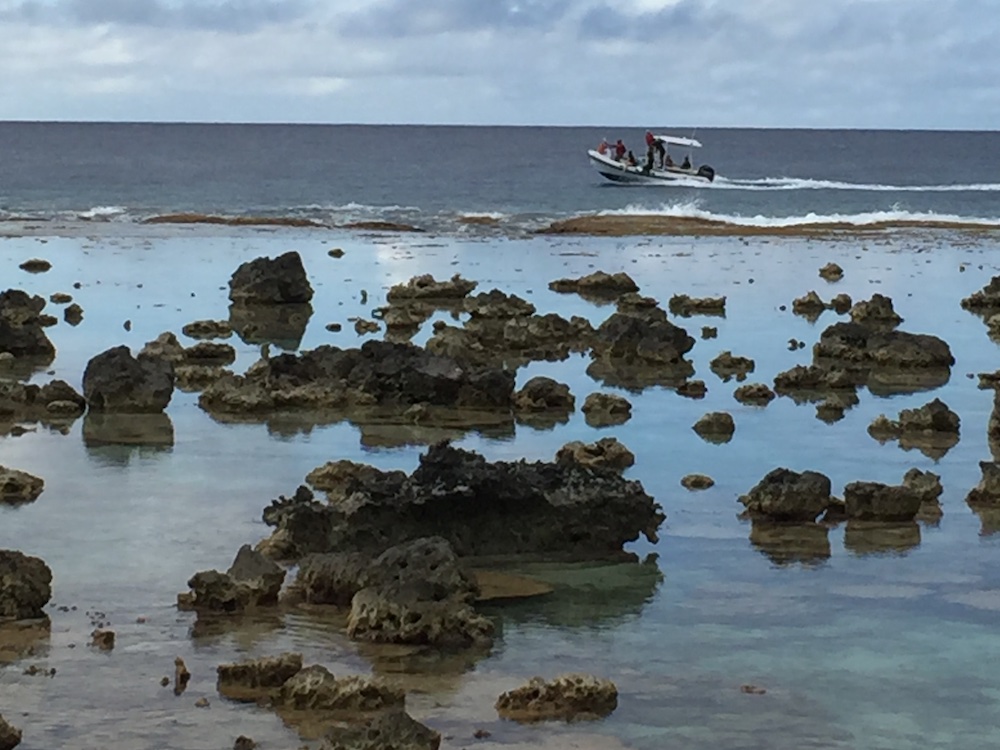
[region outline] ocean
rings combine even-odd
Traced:
[[[711,185],[622,187],[607,183],[587,164],[586,149],[620,137],[642,157],[643,130],[591,128],[34,123],[0,123],[0,219],[23,216],[44,219],[81,219],[128,222],[176,212],[300,217],[334,225],[358,221],[402,222],[433,232],[524,234],[559,219],[590,212],[653,213],[752,226],[922,221],[994,225],[1000,222],[1000,135],[996,132],[920,132],[663,128],[668,132],[697,137],[703,144],[692,160],[714,166],[719,177]],[[500,226],[471,225],[461,220],[469,216],[494,216]]]
[[[79,326],[65,323],[60,305],[47,304],[57,358],[30,382],[62,378],[79,390],[89,358],[121,343],[135,351],[167,330],[178,334],[192,320],[227,319],[229,277],[245,260],[297,250],[316,293],[299,339],[275,341],[270,351],[360,346],[353,319],[371,319],[393,285],[425,273],[440,279],[457,275],[528,299],[543,313],[585,317],[596,327],[615,306],[548,289],[557,278],[624,271],[664,306],[673,295],[726,296],[725,316],[669,317],[697,339],[689,357],[708,394],[691,399],[664,385],[626,387],[588,375],[589,355],[529,363],[516,370],[517,388],[538,374],[568,384],[577,404],[567,421],[497,433],[349,422],[309,413],[225,421],[199,408],[197,392],[176,390],[163,418],[135,420],[119,435],[90,415],[63,427],[25,423],[23,434],[0,434],[0,464],[45,478],[45,490],[34,503],[0,506],[0,546],[39,556],[53,569],[52,631],[17,649],[0,627],[0,715],[24,731],[22,749],[221,750],[245,734],[271,750],[318,746],[313,731],[264,707],[228,702],[215,689],[218,664],[294,650],[339,675],[374,673],[407,689],[407,712],[443,734],[442,749],[657,750],[959,750],[1000,747],[1000,640],[1000,513],[970,509],[965,500],[992,454],[986,433],[994,396],[975,376],[1000,367],[998,339],[959,302],[1000,274],[1000,133],[652,128],[701,140],[695,162],[712,164],[719,176],[710,186],[628,186],[607,183],[588,165],[585,151],[606,137],[640,145],[643,129],[0,123],[0,286],[43,296],[68,292],[84,310]],[[274,497],[291,495],[311,469],[338,458],[412,472],[429,443],[444,437],[491,460],[551,460],[561,445],[617,436],[637,457],[624,476],[640,481],[668,515],[657,543],[632,542],[633,563],[522,564],[515,569],[554,586],[548,597],[483,605],[500,634],[491,651],[474,653],[364,646],[345,637],[342,616],[317,608],[288,608],[207,626],[174,604],[195,571],[228,568],[238,548],[268,535],[260,513]],[[792,301],[813,290],[821,297],[889,295],[906,331],[941,336],[956,357],[948,379],[909,389],[863,388],[841,418],[823,417],[814,404],[780,396],[765,407],[741,404],[708,364],[724,350],[755,359],[749,382],[770,384],[778,373],[811,361],[811,348],[828,325],[848,319],[828,309],[815,319],[792,314]],[[942,481],[942,518],[877,529],[841,523],[783,534],[743,519],[738,498],[775,467],[824,472],[839,497],[847,483],[864,480],[897,484],[911,467],[935,473]],[[496,696],[530,679],[574,670],[611,678],[619,688],[619,707],[604,720],[523,726],[497,718]],[[934,451],[870,437],[868,425],[939,398],[961,417],[959,442]],[[633,404],[632,419],[616,428],[591,428],[579,408],[593,391],[623,395]],[[623,220],[627,231],[613,236],[539,233],[556,222],[579,216]],[[706,443],[691,426],[712,410],[730,412],[737,430],[728,443]],[[179,655],[194,675],[183,696],[159,685]],[[263,356],[260,341],[232,336],[239,373]],[[95,622],[109,622],[118,639],[110,653],[88,647]],[[465,316],[439,310],[411,339],[423,345],[437,322],[461,326]],[[647,218],[685,219],[684,229],[644,234]],[[691,472],[711,475],[714,487],[694,493],[680,483]],[[18,267],[30,257],[51,261],[48,273],[27,273]],[[831,261],[844,268],[842,281],[825,281],[817,271]]]

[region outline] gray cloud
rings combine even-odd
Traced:
[[[471,32],[485,30],[519,30],[546,31],[558,26],[574,3],[570,0],[421,0],[388,0],[342,18],[342,29],[345,33],[358,34],[370,37],[400,37],[433,35],[452,32]]]

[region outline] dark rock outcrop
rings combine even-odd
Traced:
[[[30,296],[22,290],[8,289],[0,294],[0,353],[9,353],[17,359],[27,359],[40,366],[49,364],[55,358],[55,348],[47,336],[41,324],[41,313],[46,303],[44,299],[38,295]]]
[[[584,720],[601,718],[610,714],[617,708],[618,692],[613,682],[590,675],[576,674],[565,674],[548,681],[540,677],[534,677],[524,686],[501,694],[494,706],[502,718],[525,722],[548,720]]]
[[[297,303],[307,303],[313,298],[313,290],[308,280],[300,255],[292,250],[273,259],[262,257],[241,264],[233,274],[229,282],[229,298],[232,302],[247,305],[267,305]]]
[[[852,322],[858,324],[866,326],[872,329],[885,331],[895,329],[903,320],[894,310],[892,301],[889,297],[876,293],[870,299],[857,302],[849,311]]]
[[[965,298],[961,302],[962,308],[983,315],[989,315],[1000,312],[1000,276],[994,276],[988,284],[982,289]]]
[[[614,471],[621,472],[633,465],[635,461],[635,455],[614,437],[607,437],[590,444],[586,444],[580,441],[573,441],[565,445],[558,450],[555,457],[556,462],[562,464],[569,462],[574,462],[588,468],[606,468]]]
[[[694,340],[686,331],[667,320],[666,313],[658,307],[632,312],[616,312],[604,321],[594,333],[591,355],[595,360],[586,370],[589,375],[610,385],[639,388],[657,384],[677,387],[694,373],[693,365],[683,357],[694,345]]]
[[[920,509],[923,499],[919,493],[912,488],[904,485],[892,486],[874,482],[854,482],[845,486],[844,499],[848,518],[866,521],[887,521],[891,522],[912,521]]]
[[[590,469],[571,463],[487,462],[482,456],[441,443],[430,447],[411,476],[385,475],[366,482],[359,478],[343,491],[348,501],[327,507],[304,497],[283,503],[264,518],[277,528],[287,547],[300,556],[312,552],[369,550],[379,552],[400,542],[436,535],[444,537],[459,555],[506,555],[523,553],[587,558],[618,557],[625,542],[635,540],[641,532],[653,541],[665,515],[637,481],[626,481],[613,471]]]
[[[623,397],[613,394],[595,392],[587,396],[581,409],[585,416],[586,423],[592,427],[616,426],[627,422],[631,417],[631,403]]]
[[[819,276],[827,281],[834,282],[842,279],[844,272],[841,266],[834,262],[829,262],[819,270]]]
[[[82,415],[86,408],[86,400],[63,380],[54,380],[44,385],[28,384],[13,380],[0,380],[0,435],[9,432],[17,422],[40,422],[47,425],[64,425]]]
[[[706,442],[719,443],[726,443],[730,441],[735,430],[735,423],[733,417],[726,412],[710,412],[701,417],[692,427]]]
[[[784,468],[777,468],[768,473],[760,482],[745,495],[738,499],[746,508],[747,514],[752,518],[776,521],[811,522],[827,509],[831,502],[831,483],[829,478],[819,472],[807,471],[800,473]]]
[[[12,750],[20,744],[22,738],[22,734],[21,730],[16,728],[10,724],[0,714],[0,750]]]
[[[735,356],[728,350],[722,352],[710,362],[710,369],[721,379],[726,382],[735,377],[737,381],[743,381],[749,373],[753,372],[755,368],[755,363],[752,359],[741,356]]]
[[[553,291],[561,293],[577,293],[584,297],[591,297],[611,299],[623,294],[633,292],[638,292],[639,287],[631,277],[625,272],[619,272],[611,274],[601,271],[597,271],[591,274],[574,279],[566,278],[553,281],[547,286]]]
[[[299,711],[342,712],[353,714],[363,714],[403,708],[406,694],[399,688],[389,685],[381,679],[354,675],[338,678],[322,665],[314,665],[301,669],[283,683],[275,700],[280,708]]]
[[[124,413],[153,413],[162,412],[170,402],[173,393],[175,378],[172,363],[160,358],[134,358],[127,346],[117,346],[93,357],[88,363],[83,376],[83,395],[92,411]]]
[[[725,316],[725,309],[726,297],[710,298],[694,298],[684,294],[671,296],[668,304],[668,308],[672,314],[682,317],[689,317],[695,315],[708,315]]]
[[[430,274],[425,274],[420,276],[414,277],[404,284],[398,284],[391,287],[386,297],[389,302],[396,303],[405,300],[454,300],[463,298],[476,288],[478,282],[462,279],[460,274],[455,274],[450,280],[438,281]]]
[[[232,565],[226,573],[213,570],[196,573],[188,582],[191,593],[178,598],[186,608],[194,609],[200,613],[214,613],[231,614],[276,604],[286,574],[285,570],[259,552],[255,551],[248,545],[244,545],[239,551]]]
[[[303,668],[302,654],[297,653],[284,653],[274,657],[266,657],[217,666],[217,689],[220,694],[232,700],[244,702],[255,702],[263,698],[274,695],[283,685]]]
[[[51,597],[52,572],[40,558],[29,556],[15,550],[0,550],[0,620],[7,619],[20,620],[46,617],[43,609]]]
[[[425,346],[429,352],[475,363],[497,366],[518,366],[533,361],[560,361],[574,352],[583,352],[589,347],[593,332],[592,325],[584,318],[574,315],[568,320],[554,313],[542,315],[520,315],[508,318],[473,314],[463,327],[450,326],[442,321],[435,322],[433,334]]]
[[[765,406],[776,397],[774,392],[766,385],[761,383],[752,383],[738,387],[733,394],[734,398],[741,403],[748,405],[761,406]]]

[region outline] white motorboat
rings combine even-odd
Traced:
[[[614,182],[627,183],[702,182],[713,182],[716,171],[709,165],[693,166],[690,157],[690,149],[700,148],[702,144],[696,139],[665,135],[654,135],[654,139],[663,146],[665,154],[664,162],[661,167],[658,159],[654,159],[651,165],[648,157],[634,164],[629,164],[627,156],[620,160],[615,157],[613,145],[607,147],[603,153],[598,149],[588,150],[591,165],[604,177]],[[688,149],[688,153],[683,162],[676,164],[670,153],[670,146]]]

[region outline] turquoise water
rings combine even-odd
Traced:
[[[968,748],[1000,745],[1000,684],[995,624],[1000,605],[1000,536],[986,533],[963,499],[979,477],[978,461],[990,459],[984,432],[993,397],[966,374],[997,369],[1000,358],[981,321],[960,309],[958,301],[997,274],[992,244],[939,235],[896,234],[873,240],[592,238],[462,241],[450,238],[171,228],[166,235],[133,227],[117,235],[0,239],[0,264],[7,284],[35,293],[70,292],[85,309],[84,323],[48,329],[59,354],[51,370],[78,388],[88,358],[120,342],[138,350],[144,342],[195,319],[227,317],[226,283],[240,261],[297,249],[318,293],[302,346],[359,343],[347,319],[383,303],[388,286],[420,273],[463,276],[529,298],[543,312],[584,315],[599,324],[612,309],[547,290],[548,280],[590,272],[625,270],[664,305],[672,294],[727,295],[727,317],[675,320],[697,337],[702,325],[718,326],[718,338],[697,343],[690,356],[710,393],[696,401],[662,388],[623,393],[633,402],[633,419],[621,427],[593,430],[579,413],[549,431],[518,426],[512,438],[465,435],[457,443],[494,459],[549,459],[566,441],[615,435],[637,455],[628,477],[638,479],[668,512],[659,543],[633,545],[644,565],[527,568],[558,587],[550,598],[490,608],[503,633],[491,653],[444,658],[360,647],[345,640],[330,613],[291,611],[217,631],[192,630],[193,617],[172,608],[174,596],[196,570],[227,567],[239,546],[267,535],[259,513],[272,497],[291,493],[313,467],[340,457],[410,471],[422,449],[414,444],[383,448],[384,438],[347,423],[219,424],[198,408],[195,395],[176,392],[167,413],[175,442],[162,446],[88,446],[81,419],[64,435],[43,429],[0,441],[0,463],[43,476],[46,490],[33,505],[0,509],[0,545],[43,557],[54,571],[53,632],[34,657],[0,670],[0,711],[26,733],[23,747],[198,748],[228,747],[237,734],[248,734],[272,747],[296,747],[297,732],[263,709],[227,704],[214,692],[214,666],[222,661],[294,648],[337,672],[378,670],[410,688],[410,712],[448,735],[443,747],[466,747],[476,727],[494,733],[482,746],[745,748]],[[816,419],[814,407],[779,398],[764,409],[740,405],[707,365],[723,349],[755,358],[757,367],[746,382],[772,382],[775,373],[810,360],[809,348],[790,352],[789,337],[812,343],[837,316],[827,311],[814,325],[779,308],[813,288],[825,299],[843,291],[860,300],[877,291],[891,296],[908,332],[935,333],[950,342],[957,361],[949,382],[936,391],[883,398],[862,390],[859,404],[832,426]],[[942,475],[944,516],[938,526],[920,526],[919,543],[903,551],[877,548],[878,539],[830,530],[828,559],[796,564],[754,546],[736,498],[778,465],[825,472],[838,494],[847,482],[864,479],[895,483],[913,466]],[[611,677],[620,688],[620,708],[603,722],[523,728],[495,719],[495,696],[531,676],[575,670]],[[865,428],[876,415],[921,405],[937,395],[962,417],[961,442],[938,460],[869,438]],[[518,371],[518,384],[543,373],[568,383],[579,401],[601,387],[584,373],[588,360],[575,356],[561,363],[535,363]],[[730,444],[709,445],[690,429],[699,416],[714,409],[732,412],[738,426]],[[119,637],[110,655],[86,648],[94,609],[106,613]],[[157,684],[181,654],[196,677],[180,699]],[[705,492],[687,492],[678,481],[692,471],[710,474],[717,484]],[[33,276],[16,269],[27,257],[48,257],[54,270]],[[845,268],[844,281],[828,285],[816,272],[831,259]],[[238,370],[256,360],[260,349],[235,339]],[[29,662],[57,667],[52,679],[20,674]],[[766,688],[763,696],[741,693],[744,683]],[[333,321],[347,324],[339,335],[323,330]],[[213,702],[208,711],[192,705],[203,694]],[[346,250],[341,260],[326,257],[331,246]],[[431,320],[414,340],[425,341]]]

